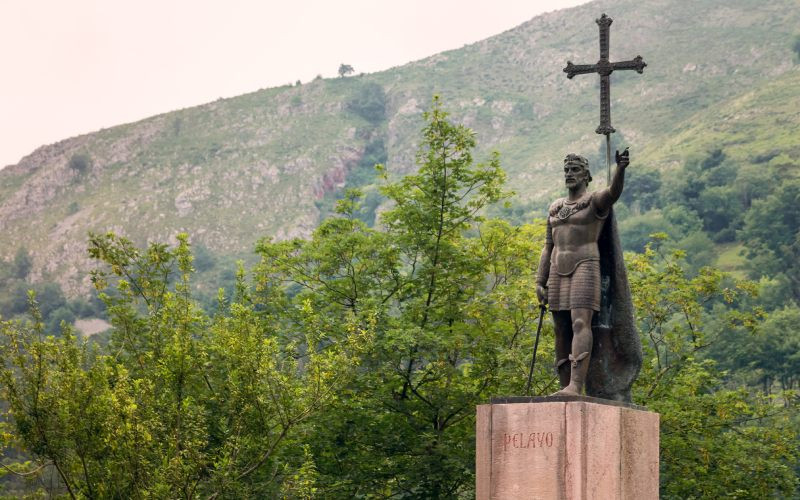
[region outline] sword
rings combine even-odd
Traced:
[[[536,354],[538,349],[538,345],[544,317],[546,311],[546,307],[544,304],[540,304],[540,313],[533,352],[532,361],[531,361],[529,373],[526,387],[525,392],[528,395],[530,395],[530,390],[532,379],[536,358]]]

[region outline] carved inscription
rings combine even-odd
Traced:
[[[553,432],[532,432],[530,433],[514,433],[510,434],[506,433],[503,434],[503,452],[508,451],[509,448],[536,448],[553,447]]]

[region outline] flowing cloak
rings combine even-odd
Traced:
[[[592,323],[593,345],[586,382],[586,395],[631,403],[631,387],[638,375],[642,364],[642,350],[641,341],[635,324],[632,300],[615,217],[612,209],[604,225],[598,241],[601,269],[601,302],[600,311],[594,314]]]

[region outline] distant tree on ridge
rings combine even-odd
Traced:
[[[351,74],[354,72],[354,68],[350,65],[342,63],[339,67],[338,72],[340,78],[342,78],[347,75]]]

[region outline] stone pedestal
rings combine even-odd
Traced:
[[[659,415],[641,407],[594,398],[576,397],[496,398],[490,404],[477,406],[476,437],[476,496],[478,500],[525,499],[627,499],[636,500],[657,499],[659,492]]]

